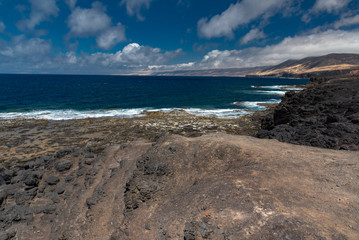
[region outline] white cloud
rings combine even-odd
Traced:
[[[68,24],[70,30],[69,37],[87,37],[96,36],[96,41],[98,46],[102,49],[108,50],[115,46],[118,43],[126,40],[125,33],[125,28],[120,22],[116,26],[112,26],[112,21],[110,17],[106,14],[106,8],[99,2],[94,2],[91,9],[85,9],[78,7],[75,8],[70,16],[69,15]]]
[[[311,21],[311,15],[315,14],[316,15],[322,12],[334,13],[338,13],[349,4],[352,0],[316,0],[315,4],[314,4],[313,8],[309,9],[307,13],[302,16],[302,21],[303,21],[307,23]]]
[[[56,59],[58,67],[55,69],[61,72],[61,69],[65,69],[69,72],[76,73],[117,74],[134,74],[148,71],[150,66],[154,64],[160,65],[166,63],[182,54],[182,50],[180,49],[173,51],[163,51],[158,48],[154,48],[147,46],[143,46],[136,43],[130,43],[121,50],[115,53],[108,53],[98,52],[90,54],[85,54],[77,55],[73,52],[69,52],[61,57]]]
[[[100,35],[98,36],[96,40],[97,44],[100,48],[108,50],[115,46],[118,43],[126,40],[125,31],[125,27],[120,23],[118,23],[117,26],[116,26],[109,28]]]
[[[33,31],[35,27],[41,23],[42,22],[49,19],[51,16],[55,16],[55,18],[58,14],[59,9],[56,4],[56,0],[29,0],[31,4],[31,11],[29,19],[27,19],[20,21],[17,25],[20,30],[25,31]]]
[[[111,24],[111,20],[109,16],[105,13],[106,9],[102,4],[98,2],[94,2],[91,9],[84,9],[79,7],[75,8],[75,9],[69,17],[68,21],[68,25],[70,29],[71,34],[75,36],[94,36],[99,33],[109,28]]]
[[[33,38],[27,39],[24,35],[20,35],[15,37],[8,43],[0,49],[0,63],[8,62],[13,63],[19,66],[24,63],[24,64],[28,64],[29,61],[31,64],[38,63],[44,60],[44,56],[46,57],[50,53],[52,46],[51,41],[46,40],[38,38]]]
[[[265,38],[265,34],[257,28],[255,28],[250,31],[240,40],[241,44],[247,44],[247,43],[257,39],[260,39]]]
[[[242,51],[236,50],[229,50],[221,51],[217,50],[213,50],[206,55],[205,55],[203,59],[200,63],[200,66],[208,68],[208,67],[213,68],[225,68],[229,67],[240,66],[244,63],[244,59],[240,58],[241,52]]]
[[[130,68],[147,68],[148,65],[157,64],[161,64],[165,63],[183,53],[181,49],[174,51],[163,52],[158,48],[154,48],[146,46],[142,46],[137,43],[131,43],[126,46],[121,50],[115,53],[95,53],[88,56],[87,59],[90,62],[95,62],[99,63],[103,66],[108,67],[121,67],[119,66]]]
[[[0,22],[0,32],[3,32],[4,31],[6,27],[4,23],[1,21]]]
[[[334,23],[334,27],[336,28],[340,28],[346,26],[356,25],[359,24],[359,15],[355,15],[357,16],[347,17],[342,17],[341,19]]]
[[[247,24],[252,21],[262,16],[268,17],[277,13],[277,11],[291,4],[291,1],[281,0],[268,0],[264,1],[260,0],[244,0],[235,4],[231,4],[227,10],[218,15],[216,15],[209,20],[207,18],[203,18],[198,21],[198,32],[199,36],[206,38],[221,37],[226,37],[233,38],[233,31],[241,25]]]
[[[119,51],[115,53],[96,52],[91,54],[85,53],[77,54],[72,51],[65,53],[52,54],[52,48],[51,41],[38,38],[27,39],[23,35],[14,38],[11,42],[0,43],[0,72],[21,72],[36,73],[40,72],[61,73],[65,72],[68,73],[121,74],[133,74],[144,71],[148,71],[148,66],[153,65],[161,65],[166,63],[182,54],[182,50],[180,49],[173,51],[164,51],[158,48],[153,48],[148,46],[144,46],[134,43],[129,44]]]
[[[353,1],[351,0],[317,0],[313,8],[313,9],[314,12],[318,12],[325,11],[329,13],[338,11],[339,10],[347,6],[349,2]]]
[[[130,16],[136,15],[139,20],[143,20],[143,18],[141,14],[140,13],[141,9],[144,7],[148,9],[150,7],[150,3],[154,0],[121,0],[121,5],[124,5],[125,3],[127,12]]]
[[[65,3],[71,8],[69,9],[74,9],[77,2],[77,0],[65,0]]]
[[[201,62],[200,62],[194,66],[198,68],[220,68],[243,67],[265,66],[278,64],[289,59],[299,59],[310,56],[318,56],[333,53],[359,53],[359,31],[350,31],[331,30],[323,32],[286,38],[279,43],[261,48],[249,48],[241,50],[228,50],[224,51],[214,50],[205,55]]]

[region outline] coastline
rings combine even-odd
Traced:
[[[152,239],[272,239],[289,237],[293,239],[356,239],[359,235],[359,221],[357,211],[359,207],[357,178],[358,152],[341,151],[282,143],[274,139],[259,139],[253,137],[278,110],[287,106],[290,97],[298,94],[287,93],[278,105],[270,104],[265,111],[257,111],[237,119],[223,119],[191,115],[183,111],[161,112],[148,112],[146,116],[122,119],[110,118],[96,118],[76,120],[28,120],[22,119],[0,120],[0,201],[1,209],[0,228],[4,229],[3,235],[8,239],[15,237],[23,239],[115,239],[133,240]],[[309,84],[303,94],[309,93],[316,84]]]
[[[85,148],[88,146],[96,145],[98,149],[103,149],[112,144],[119,144],[144,139],[153,142],[167,134],[175,134],[190,137],[196,137],[210,133],[222,133],[253,136],[261,129],[261,119],[273,112],[275,108],[281,102],[256,102],[257,110],[243,109],[241,114],[236,117],[228,118],[223,118],[216,116],[199,116],[182,109],[176,109],[163,111],[149,110],[142,110],[133,116],[117,118],[115,117],[92,117],[76,119],[62,119],[58,120],[48,119],[19,118],[4,119],[0,119],[0,159],[5,162],[23,163],[44,156],[53,156],[56,152],[66,148],[77,149]],[[287,90],[304,89],[306,85],[280,85],[279,91]],[[259,89],[266,86],[251,86],[255,89]],[[239,101],[236,105],[242,105]],[[275,85],[272,90],[277,89]]]
[[[44,155],[52,155],[64,148],[80,149],[90,145],[95,145],[99,148],[103,149],[112,144],[118,144],[139,139],[145,139],[150,141],[154,141],[162,136],[166,134],[177,134],[191,137],[200,136],[204,134],[216,132],[221,132],[232,134],[254,135],[260,129],[260,118],[266,114],[268,110],[262,111],[254,111],[249,115],[234,119],[223,119],[212,117],[202,117],[189,114],[183,111],[159,112],[147,112],[147,116],[128,118],[93,118],[74,120],[60,120],[18,119],[0,120],[0,158],[3,162],[12,161],[27,161],[35,159]]]

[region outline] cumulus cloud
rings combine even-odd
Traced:
[[[346,17],[342,17],[341,19],[334,23],[334,26],[336,29],[347,26],[358,25],[359,23],[359,15],[355,15],[357,16]]]
[[[120,23],[118,23],[117,26],[116,26],[109,28],[96,38],[97,45],[101,48],[104,49],[108,50],[115,46],[118,43],[126,40],[125,31],[125,27]]]
[[[198,63],[198,66],[204,68],[219,68],[242,67],[246,67],[265,66],[278,64],[289,59],[299,59],[310,56],[318,56],[333,53],[359,53],[359,31],[328,30],[328,31],[313,34],[301,35],[293,37],[287,37],[279,43],[274,45],[269,45],[262,48],[249,48],[241,50],[228,50],[224,51],[214,50],[205,55],[201,62]]]
[[[73,11],[69,17],[68,21],[68,25],[70,29],[70,33],[75,36],[93,36],[109,28],[111,24],[111,18],[105,13],[106,9],[102,4],[98,2],[94,2],[91,9],[85,9],[78,7]]]
[[[16,72],[22,72],[27,70],[34,71],[38,71],[48,64],[50,59],[48,57],[51,51],[52,46],[51,41],[38,38],[33,38],[27,39],[25,36],[21,35],[19,36],[13,37],[11,41],[0,44],[0,71],[4,73],[11,71]]]
[[[95,36],[96,38],[97,46],[103,49],[108,50],[115,46],[118,43],[126,40],[125,32],[125,28],[120,22],[115,26],[112,25],[112,21],[110,17],[106,14],[106,8],[99,2],[94,2],[91,9],[85,9],[78,7],[75,8],[69,17],[68,21],[68,25],[70,29],[69,37],[88,37]]]
[[[49,19],[51,16],[55,16],[55,18],[58,14],[59,9],[56,4],[56,0],[29,0],[31,4],[31,10],[30,17],[21,21],[17,24],[18,28],[23,31],[33,31],[35,27],[41,23],[42,22]]]
[[[139,45],[138,43],[131,43],[126,46],[121,50],[115,53],[96,53],[89,55],[84,58],[89,62],[94,63],[98,63],[105,67],[111,68],[114,67],[123,67],[137,69],[145,68],[151,64],[161,64],[165,63],[174,58],[182,54],[182,50],[170,51],[163,52],[158,48],[151,48],[153,47]]]
[[[259,39],[265,38],[265,33],[264,35],[263,31],[262,31],[257,28],[255,28],[253,29],[246,34],[240,41],[241,44],[246,44],[254,40]]]
[[[4,23],[1,21],[0,22],[0,32],[3,32],[4,31],[6,27]]]
[[[74,9],[77,2],[77,0],[65,0],[65,3],[71,8],[69,9]]]
[[[108,53],[98,52],[90,54],[83,53],[79,55],[73,52],[69,52],[62,56],[56,59],[57,65],[59,65],[56,69],[57,71],[61,71],[61,69],[67,69],[67,72],[78,73],[115,74],[134,74],[148,71],[150,66],[154,64],[162,65],[182,54],[182,50],[180,49],[173,51],[164,51],[158,48],[154,48],[147,46],[143,46],[136,43],[130,43],[121,50],[115,53]]]
[[[238,28],[241,25],[247,24],[252,21],[262,16],[268,17],[274,14],[279,10],[290,4],[291,1],[281,0],[268,0],[264,1],[260,0],[244,0],[230,5],[229,8],[220,14],[213,17],[211,19],[203,18],[198,21],[198,32],[199,36],[206,38],[221,37],[227,37],[232,38],[234,30]]]
[[[160,65],[168,63],[171,60],[183,54],[181,49],[173,51],[164,51],[159,48],[155,48],[134,43],[129,44],[122,49],[114,53],[94,52],[96,53],[84,53],[78,54],[72,51],[64,53],[52,54],[52,48],[51,41],[38,38],[34,38],[28,39],[22,35],[14,38],[3,46],[0,43],[0,72],[8,72],[10,68],[14,72],[25,72],[34,73],[38,72],[63,73],[66,69],[66,73],[74,73],[119,74],[136,73],[148,70],[148,66],[155,64]]]
[[[150,7],[150,3],[154,0],[122,0],[120,4],[122,5],[126,5],[127,14],[131,16],[136,15],[139,20],[143,20],[144,19],[142,15],[140,13],[141,9],[144,7],[148,9]]]

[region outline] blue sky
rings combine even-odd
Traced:
[[[359,53],[359,0],[220,0],[106,0],[100,1],[78,0],[0,0],[0,73],[55,73],[96,74],[149,74],[160,71],[188,70],[222,68],[239,68],[274,65],[289,59],[298,59],[309,56],[316,56],[331,53]]]

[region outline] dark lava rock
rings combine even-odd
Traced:
[[[70,174],[65,177],[65,181],[68,182],[69,182],[73,181],[77,174],[77,170],[73,170]]]
[[[91,208],[91,206],[96,205],[101,199],[102,198],[106,196],[106,194],[104,190],[103,186],[100,185],[96,187],[91,197],[86,200],[86,205],[87,203],[88,208]]]
[[[55,176],[51,176],[49,177],[45,180],[48,185],[55,185],[61,180],[57,177]]]
[[[194,223],[190,222],[186,222],[185,224],[184,233],[184,240],[196,240],[196,227]]]
[[[204,218],[199,220],[198,224],[202,238],[206,239],[210,237],[210,235],[213,231],[211,229],[209,224],[208,223],[208,219]]]
[[[273,138],[283,142],[326,148],[352,150],[359,150],[359,79],[339,79],[335,80],[316,82],[309,84],[308,88],[300,92],[290,92],[286,93],[281,102],[275,109],[272,115],[267,116],[262,119],[262,129],[255,135],[260,138]]]
[[[48,204],[44,207],[43,212],[43,213],[47,214],[51,214],[55,212],[56,210],[56,205],[54,204]]]
[[[0,186],[4,184],[5,184],[5,180],[0,177]]]
[[[55,154],[55,158],[61,158],[71,153],[72,153],[73,149],[69,148],[64,148],[66,149],[60,150]]]
[[[6,184],[10,184],[11,183],[11,179],[15,176],[15,172],[13,170],[3,169],[1,170],[0,171],[0,177],[4,180]]]
[[[15,197],[15,201],[17,205],[23,205],[31,200],[36,196],[37,192],[37,188],[33,188],[26,191],[24,191],[20,190],[16,192]]]
[[[95,154],[94,153],[88,152],[87,154],[86,152],[85,158],[95,158]]]
[[[65,192],[66,185],[64,184],[59,184],[57,187],[57,191],[56,189],[57,193],[57,194],[61,195],[62,194]]]
[[[42,178],[42,174],[39,172],[35,171],[30,173],[25,177],[24,181],[25,185],[29,186],[30,187],[37,187],[41,178]]]
[[[6,193],[3,191],[1,191],[0,194],[0,206],[1,208],[2,204],[6,198],[7,197],[7,193]]]
[[[14,238],[16,234],[16,232],[14,231],[10,231],[8,232],[1,232],[0,235],[0,240],[9,240]]]
[[[85,157],[84,162],[86,165],[91,165],[93,163],[93,159],[89,158],[86,158]]]
[[[61,172],[69,170],[72,167],[73,163],[71,161],[67,160],[61,160],[63,161],[58,161],[60,162],[56,163],[55,168],[57,171]]]
[[[8,240],[9,238],[8,239],[8,234],[4,232],[2,233],[0,233],[0,240]]]

